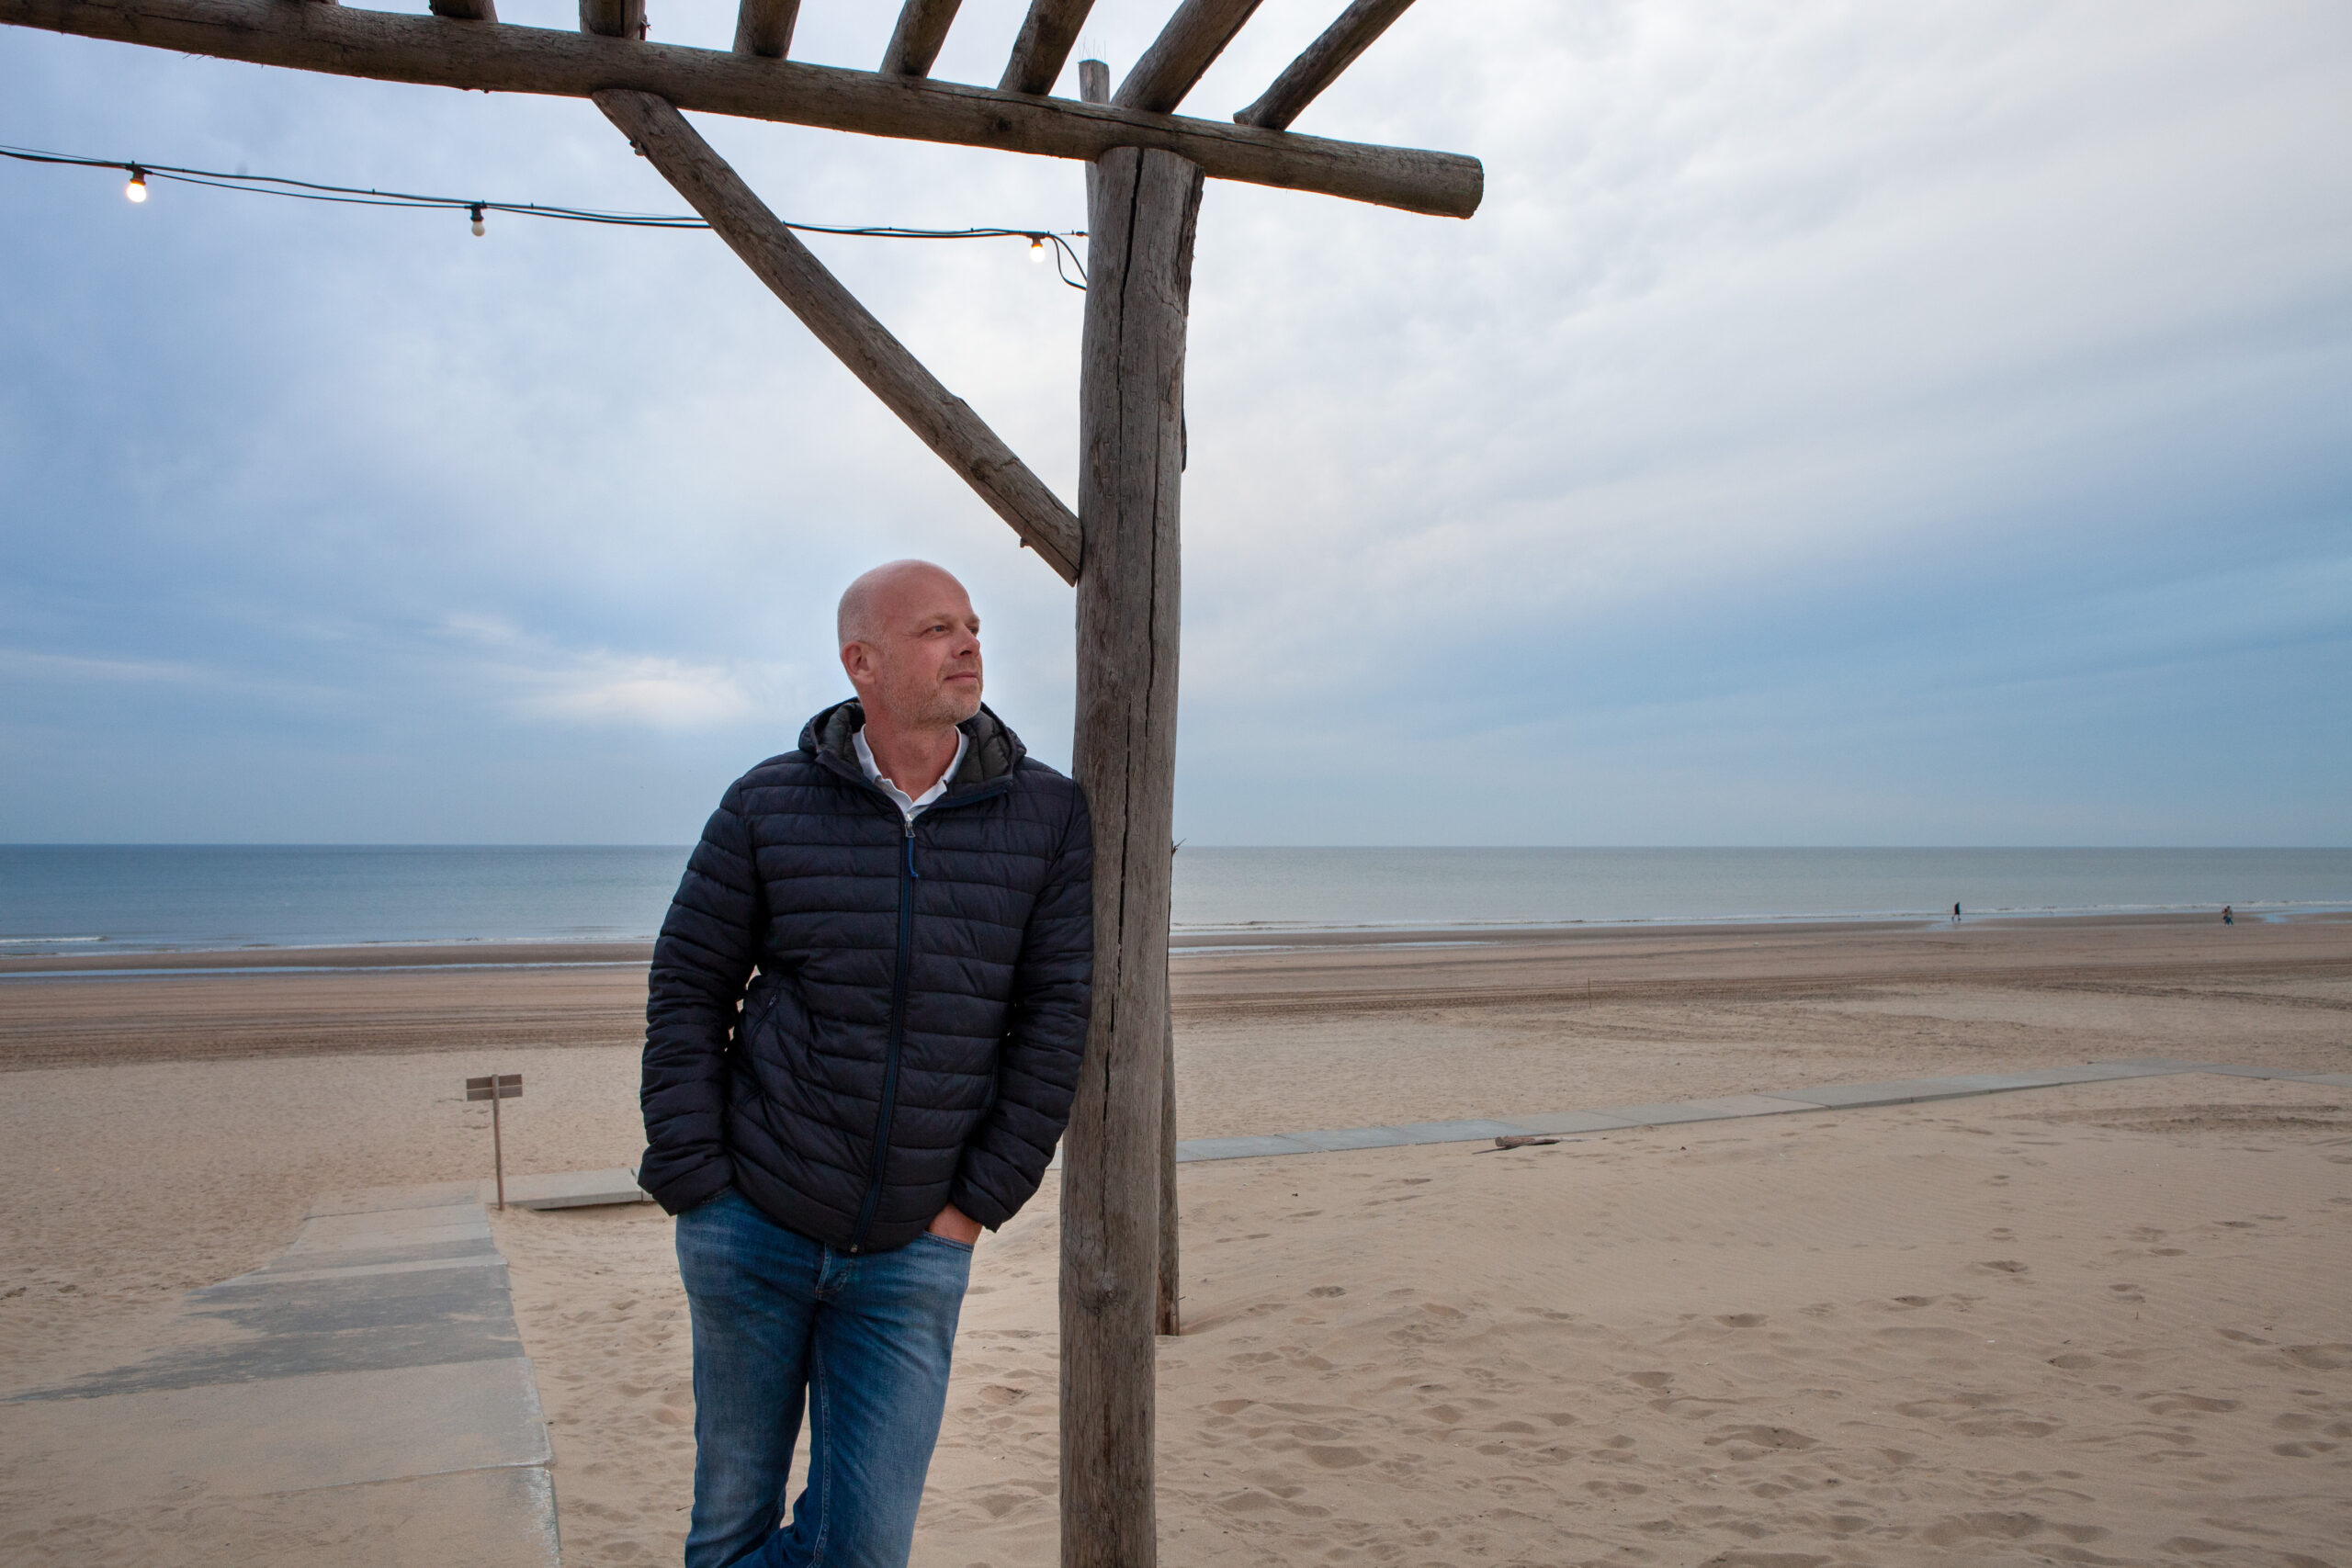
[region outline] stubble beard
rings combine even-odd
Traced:
[[[929,685],[920,692],[906,694],[913,700],[894,707],[912,728],[956,727],[978,715],[983,700],[979,683],[967,687],[943,683]]]

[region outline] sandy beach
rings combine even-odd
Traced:
[[[1185,1335],[1160,1343],[1160,1530],[1170,1562],[2144,1562],[2344,1563],[2352,1504],[2352,1091],[2200,1075],[2037,1091],[1964,1102],[1591,1135],[1527,1151],[1409,1148],[1184,1168]],[[2213,925],[2158,919],[1929,927],[1583,931],[1461,946],[1284,945],[1178,955],[1180,1125],[1187,1137],[1679,1100],[1834,1082],[2157,1055],[2324,1071],[2352,1068],[2352,922]],[[522,1071],[527,1091],[505,1111],[511,1168],[558,1170],[628,1163],[637,1152],[634,1037],[643,975],[627,951],[574,968],[506,967],[480,949],[304,955],[298,974],[279,955],[195,960],[165,977],[0,978],[0,1170],[12,1194],[0,1239],[0,1393],[122,1362],[175,1332],[178,1294],[266,1260],[318,1191],[486,1172],[487,1119],[458,1095],[466,1074]],[[684,1314],[662,1215],[641,1209],[504,1214],[496,1226],[555,1437],[566,1559],[585,1564],[674,1561],[691,1455]],[[1054,1560],[1054,1190],[981,1247],[917,1562],[1001,1568]],[[0,1473],[0,1561],[46,1562],[94,1501],[25,1494]]]

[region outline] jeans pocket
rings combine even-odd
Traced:
[[[917,1239],[919,1243],[928,1241],[949,1248],[958,1253],[968,1256],[974,1252],[974,1244],[960,1242],[934,1232],[925,1231]]]

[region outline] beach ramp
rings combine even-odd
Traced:
[[[41,1543],[65,1561],[181,1564],[330,1562],[367,1568],[554,1568],[559,1557],[550,1449],[531,1363],[522,1355],[502,1258],[472,1182],[339,1194],[314,1204],[293,1244],[266,1268],[190,1293],[177,1343],[138,1362],[0,1404],[0,1449],[10,1454],[10,1485],[72,1501],[55,1512],[62,1526]]]

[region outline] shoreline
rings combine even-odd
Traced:
[[[2352,1003],[2352,919],[2237,923],[2182,917],[2111,916],[1967,923],[1905,922],[1551,929],[1460,942],[1333,933],[1322,941],[1173,951],[1169,970],[1179,1046],[1214,1035],[1250,1061],[1265,1031],[1301,1025],[1329,1034],[1331,1073],[1355,1056],[1341,1040],[1435,1042],[1464,1032],[1483,1049],[1514,1039],[1532,1044],[1631,1027],[1653,1010],[1732,1010],[1718,1028],[1744,1035],[1748,1010],[1882,1005],[1890,995],[2095,994],[2150,999],[2199,991],[2289,1010],[2340,1026]],[[295,950],[85,957],[69,965],[37,959],[0,967],[0,1073],[80,1064],[643,1045],[649,943]],[[2201,1060],[2212,1055],[2215,1036],[2159,1054]],[[2120,1059],[2151,1055],[2152,1040],[2108,1042]]]
[[[1769,934],[1774,938],[1872,935],[1916,931],[2188,928],[2219,925],[2219,910],[2001,912],[1967,917],[1955,928],[1943,916],[1781,916],[1514,924],[1226,928],[1175,932],[1170,942],[1171,959],[1364,949],[1431,950],[1570,944],[1640,938],[1703,939]],[[0,953],[0,980],[190,977],[206,974],[253,975],[376,971],[579,970],[643,966],[650,962],[653,940],[522,938],[293,945],[250,943],[214,948],[198,946]],[[2352,907],[2299,908],[2284,910],[2248,907],[2240,915],[2247,927],[2352,922]]]

